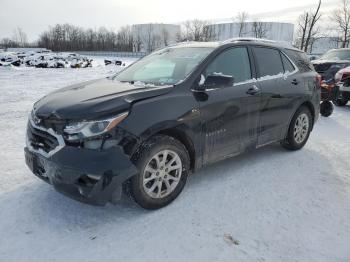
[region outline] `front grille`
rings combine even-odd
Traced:
[[[63,135],[63,130],[66,124],[67,124],[65,120],[58,119],[53,117],[44,119],[40,118],[35,115],[34,111],[32,111],[30,116],[32,121],[37,125],[43,128],[48,129],[52,128],[51,129],[55,130],[56,133],[61,135],[62,133]]]
[[[39,129],[35,127],[29,122],[28,121],[27,132],[27,138],[30,145],[33,149],[38,150],[40,149],[47,153],[54,150],[58,145],[59,147],[59,143],[56,137],[41,129]]]

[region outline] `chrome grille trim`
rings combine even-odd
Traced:
[[[62,136],[57,134],[52,128],[47,129],[40,126],[36,125],[32,119],[32,114],[30,114],[29,117],[29,124],[34,128],[42,131],[47,133],[56,138],[58,142],[58,146],[54,147],[56,148],[48,152],[46,152],[43,150],[39,148],[40,149],[35,149],[31,144],[29,140],[28,135],[26,135],[26,145],[28,149],[32,152],[38,153],[46,158],[49,158],[60,150],[66,145]]]

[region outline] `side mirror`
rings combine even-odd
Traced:
[[[207,76],[203,85],[205,89],[220,88],[226,87],[233,86],[234,80],[234,79],[232,76],[219,74],[213,74],[208,76]]]

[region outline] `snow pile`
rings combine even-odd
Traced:
[[[32,175],[25,165],[23,151],[27,115],[35,101],[45,94],[66,85],[114,74],[116,67],[100,66],[81,70],[20,68],[16,70],[0,69],[0,142],[1,146],[0,157],[1,176],[0,191],[0,261],[12,262],[21,261],[163,261],[249,261],[290,262],[294,261],[341,262],[350,262],[350,174],[350,105],[336,109],[330,118],[320,118],[305,148],[296,152],[287,152],[278,145],[272,145],[210,166],[191,176],[182,194],[169,206],[154,212],[142,210],[126,198],[118,206],[95,207],[77,202],[55,192],[53,188]]]

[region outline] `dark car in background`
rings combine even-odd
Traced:
[[[235,155],[279,141],[287,150],[300,150],[307,141],[319,114],[320,94],[318,78],[305,53],[293,48],[282,47],[277,44],[259,40],[234,39],[223,42],[177,44],[152,53],[112,77],[86,82],[61,89],[46,96],[35,103],[29,118],[27,130],[26,163],[35,175],[54,186],[57,190],[73,198],[93,204],[102,205],[109,201],[114,202],[120,198],[123,189],[131,195],[138,204],[145,208],[154,209],[167,205],[180,194],[190,173],[204,166]]]
[[[334,49],[327,52],[317,60],[312,61],[316,71],[322,76],[322,99],[326,100],[330,100],[338,106],[343,106],[347,104],[350,98],[350,85],[348,69],[345,69],[350,66],[350,48],[342,48],[340,49]]]

